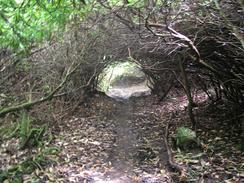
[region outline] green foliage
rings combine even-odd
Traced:
[[[31,121],[29,115],[28,117],[26,113],[23,113],[22,116],[20,123],[20,141],[22,142],[26,140],[30,131],[30,125]]]
[[[19,123],[13,123],[9,125],[4,125],[0,130],[0,135],[4,134],[5,139],[14,137],[19,138],[19,148],[22,149],[35,146],[40,145],[38,149],[36,154],[34,154],[18,164],[13,166],[6,170],[0,170],[0,183],[7,179],[10,182],[23,182],[23,174],[30,174],[37,169],[41,170],[47,165],[53,162],[56,162],[56,159],[54,159],[54,155],[55,155],[61,150],[54,146],[46,147],[48,146],[43,146],[43,137],[46,130],[46,126],[38,127],[33,127],[32,123],[33,119],[26,113],[22,113]],[[47,142],[44,144],[48,144],[52,139],[52,135],[48,135],[49,139],[47,138]]]
[[[197,140],[196,135],[196,133],[190,129],[185,127],[179,127],[176,131],[176,143],[177,147],[179,147],[183,149],[186,149],[195,145],[196,145]]]
[[[10,122],[12,123],[6,125],[2,125],[0,128],[0,140],[1,138],[4,139],[8,139],[16,136],[16,134],[19,129],[19,124],[14,122]]]
[[[10,182],[23,182],[23,174],[30,174],[37,169],[41,169],[48,164],[55,162],[54,156],[59,152],[59,148],[52,146],[49,147],[43,146],[43,136],[46,130],[46,126],[38,127],[32,127],[33,120],[27,113],[23,112],[21,115],[20,122],[18,123],[14,123],[10,125],[6,126],[6,124],[0,131],[2,135],[3,133],[5,137],[10,138],[15,137],[19,138],[19,145],[20,149],[24,149],[24,148],[36,146],[38,145],[37,154],[34,154],[18,164],[12,167],[7,170],[0,170],[0,183],[7,179]],[[49,144],[52,139],[52,135],[48,135],[45,144]],[[5,128],[5,131],[1,130]]]
[[[68,1],[52,0],[54,1],[44,0],[40,1],[34,0],[1,0],[0,5],[1,12],[0,13],[0,47],[6,47],[14,49],[25,50],[34,44],[50,38],[51,38],[53,32],[57,33],[64,30],[66,22],[72,23],[76,20],[82,19],[91,8],[91,6],[83,4],[82,1],[74,1],[72,0]]]
[[[20,123],[20,131],[19,135],[20,141],[20,149],[25,149],[23,148],[29,147],[36,146],[40,144],[43,136],[45,132],[46,127],[45,126],[36,128],[32,127],[31,122],[31,120],[29,116],[25,113],[23,113],[22,116]]]
[[[32,67],[31,63],[29,61],[25,60],[21,60],[21,62],[16,65],[16,71],[19,72],[27,72],[27,73],[31,71]]]
[[[22,179],[24,174],[30,174],[36,170],[36,169],[40,169],[40,170],[48,164],[56,161],[50,158],[50,156],[56,155],[59,151],[59,149],[53,146],[54,147],[48,147],[39,151],[39,152],[31,157],[30,157],[16,165],[12,167],[7,170],[0,171],[0,182],[2,182],[7,179],[10,181],[8,182],[23,182]]]

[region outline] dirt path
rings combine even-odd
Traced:
[[[81,106],[74,114],[67,119],[58,122],[52,130],[52,138],[50,142],[46,144],[43,150],[35,148],[18,151],[18,138],[13,138],[3,143],[0,148],[0,170],[6,170],[10,167],[24,161],[31,156],[33,160],[41,158],[40,168],[35,169],[31,174],[20,175],[22,181],[26,182],[97,183],[167,183],[172,182],[172,175],[175,182],[179,182],[178,180],[179,176],[173,172],[169,173],[167,169],[167,155],[163,141],[165,125],[170,121],[172,133],[178,127],[189,123],[185,108],[187,104],[187,100],[186,96],[178,96],[169,98],[161,104],[155,104],[156,99],[152,96],[134,100],[119,102],[103,96],[101,97],[97,96],[85,106]],[[226,117],[225,113],[228,109],[223,110],[222,118],[218,118],[220,112],[211,112],[214,108],[206,108],[201,105],[196,113],[197,120],[205,127],[199,130],[199,136],[206,145],[207,149],[203,149],[201,152],[193,151],[181,153],[174,151],[176,162],[189,167],[189,179],[193,182],[215,182],[220,179],[223,180],[229,179],[233,182],[242,182],[243,154],[235,148],[239,143],[238,133],[231,131],[227,123],[222,124]],[[205,117],[208,113],[215,116]],[[199,95],[199,99],[204,99],[204,96]],[[213,154],[213,150],[218,153]],[[194,175],[190,173],[195,171]],[[171,115],[174,115],[173,120]]]
[[[152,99],[147,100],[143,98],[140,102],[133,100],[119,102],[105,97],[101,97],[91,102],[89,107],[82,107],[72,116],[65,120],[60,121],[52,130],[52,139],[51,143],[45,145],[45,151],[51,152],[55,149],[56,154],[45,154],[45,164],[41,165],[42,167],[31,174],[22,176],[24,182],[32,181],[41,182],[60,182],[67,183],[71,182],[88,183],[167,183],[172,182],[166,167],[166,153],[163,143],[163,136],[164,122],[155,115],[161,113],[156,113],[154,108],[152,108]],[[38,154],[37,150],[29,151],[20,151],[13,157],[2,148],[0,152],[2,152],[0,158],[5,162],[4,166],[12,165],[22,161],[31,154]]]
[[[113,173],[108,174],[108,179],[115,180],[115,179],[121,183],[125,182],[134,182],[133,178],[130,178],[134,176],[134,175],[130,173],[133,171],[134,163],[133,158],[133,154],[135,154],[136,150],[136,144],[137,138],[136,140],[137,135],[131,126],[131,105],[129,101],[127,101],[117,107],[114,111],[113,116],[113,120],[115,124],[115,126],[114,130],[116,135],[115,136],[115,143],[113,144],[113,148],[111,153],[108,159],[109,162],[115,170]]]
[[[131,183],[138,182],[153,183],[157,183],[169,182],[169,179],[165,165],[166,165],[166,153],[162,143],[161,139],[152,139],[157,136],[154,136],[153,127],[155,127],[156,123],[150,122],[151,121],[144,118],[147,116],[140,116],[136,113],[135,108],[133,101],[127,100],[121,102],[115,110],[113,117],[115,124],[116,140],[113,149],[109,158],[109,160],[117,173],[118,174],[113,175],[109,175],[112,180],[116,178],[121,183]]]
[[[109,113],[103,116],[85,117],[74,117],[66,122],[61,130],[62,134],[55,140],[55,144],[61,148],[60,156],[62,158],[55,167],[52,173],[54,179],[65,182],[72,182],[106,183],[167,183],[172,181],[166,168],[166,152],[164,148],[162,137],[163,124],[154,117],[151,112],[139,111],[139,105],[131,101],[118,102],[114,101]],[[145,107],[143,102],[140,107]]]
[[[124,86],[118,87],[113,87],[106,92],[107,95],[113,98],[129,99],[132,96],[136,97],[139,96],[147,96],[151,94],[151,89],[147,86],[147,82],[143,82],[143,83],[135,85],[133,85],[125,87]]]
[[[115,113],[113,119],[115,122],[116,141],[115,142],[113,151],[111,154],[111,161],[113,166],[115,167],[119,170],[125,172],[130,172],[132,168],[134,163],[132,159],[131,158],[135,152],[136,150],[137,138],[136,138],[138,134],[135,133],[135,131],[131,125],[132,121],[130,120],[131,116],[131,105],[129,101],[125,102],[124,103],[124,104],[119,107]]]

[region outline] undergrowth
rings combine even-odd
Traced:
[[[46,126],[38,127],[33,127],[31,123],[32,123],[32,121],[30,117],[25,113],[23,113],[21,118],[20,125],[19,133],[20,145],[20,149],[25,149],[27,146],[30,147],[36,146],[41,144],[42,143],[42,139],[44,135],[46,128]]]
[[[57,154],[59,151],[58,147],[50,146],[49,145],[52,139],[52,134],[47,132],[47,126],[45,125],[39,126],[35,123],[34,125],[34,119],[30,117],[27,113],[22,113],[18,122],[12,123],[6,125],[2,125],[0,129],[0,135],[2,141],[7,141],[13,138],[17,139],[18,144],[14,144],[18,147],[16,150],[21,151],[27,148],[27,152],[33,152],[31,149],[36,148],[34,152],[29,157],[15,165],[12,166],[6,170],[0,170],[0,183],[4,181],[4,180],[8,180],[8,182],[15,183],[23,182],[23,175],[27,174],[31,174],[33,172],[37,169],[42,170],[45,166],[50,164],[56,162],[53,155]]]
[[[38,153],[30,157],[25,160],[14,166],[13,166],[7,170],[0,171],[0,182],[2,182],[5,180],[7,180],[12,183],[19,183],[23,182],[23,175],[28,174],[30,174],[36,170],[36,169],[43,170],[45,166],[55,163],[56,161],[53,157],[53,155],[56,155],[59,151],[60,150],[56,147],[46,147],[48,148],[40,149]]]
[[[195,148],[199,145],[199,140],[198,140],[195,132],[188,128],[184,127],[180,127],[176,130],[175,141],[175,145],[176,147],[181,149],[184,150]]]

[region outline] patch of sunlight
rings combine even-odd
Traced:
[[[19,4],[23,3],[23,0],[15,0],[16,3]]]
[[[146,81],[142,83],[135,86],[128,87],[122,88],[117,88],[115,87],[110,89],[105,93],[109,96],[113,98],[127,99],[131,97],[132,96],[136,97],[142,95],[144,96],[149,95],[151,94],[151,90],[148,86],[147,88],[147,83]]]
[[[90,144],[99,146],[101,143],[102,142],[96,141],[89,141],[89,139],[85,138],[84,139],[80,139],[79,142],[86,144]]]
[[[142,172],[138,174],[136,175],[138,176],[130,176],[133,174],[128,173],[126,167],[125,170],[127,171],[119,171],[113,168],[109,168],[104,172],[103,173],[95,169],[93,169],[81,171],[77,174],[72,174],[74,173],[69,174],[69,179],[70,181],[85,180],[90,180],[95,183],[125,183],[138,182],[142,182],[159,183],[168,182],[169,178],[170,177],[167,171],[167,170],[162,169],[160,172],[152,174],[150,173]]]
[[[85,171],[80,172],[79,176],[83,177],[87,179],[91,179],[93,183],[127,183],[131,182],[126,175],[121,175],[120,173],[116,172],[115,173],[112,169],[109,176],[104,173],[94,170],[87,170]],[[75,175],[71,175],[71,177],[75,177]]]
[[[109,180],[101,180],[94,182],[97,183],[125,183],[118,178],[117,179]]]

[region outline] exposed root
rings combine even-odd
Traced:
[[[169,128],[169,122],[168,122],[165,129],[164,141],[166,149],[167,149],[168,160],[168,164],[171,169],[176,171],[179,172],[180,176],[179,181],[181,182],[185,182],[187,177],[186,173],[187,171],[186,167],[184,167],[178,164],[174,161],[171,149],[168,142]]]

